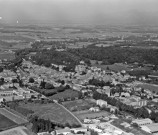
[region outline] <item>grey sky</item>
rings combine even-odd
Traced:
[[[0,21],[4,20],[10,22],[16,22],[16,20],[19,20],[19,23],[24,22],[54,23],[59,24],[79,23],[96,24],[139,24],[158,24],[158,0],[0,0],[0,17],[3,17]]]

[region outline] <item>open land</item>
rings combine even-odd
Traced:
[[[22,107],[34,111],[34,114],[33,115],[39,116],[41,118],[48,120],[48,119],[53,122],[64,123],[69,123],[70,125],[73,124],[79,124],[77,120],[68,112],[63,108],[55,103],[46,104],[34,103],[29,103],[25,104],[21,104]]]
[[[63,102],[63,105],[69,110],[74,112],[79,111],[86,110],[90,108],[90,107],[94,107],[92,106],[96,104],[92,101],[88,100],[76,100],[74,101],[69,101]]]
[[[10,127],[16,126],[17,124],[10,119],[5,116],[1,114],[0,115],[0,130],[2,130],[6,129]]]

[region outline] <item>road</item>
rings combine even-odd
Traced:
[[[68,112],[79,122],[82,127],[83,125],[83,123],[70,111],[65,107],[57,102],[55,102],[56,104],[60,106]]]

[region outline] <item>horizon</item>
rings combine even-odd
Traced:
[[[158,0],[0,0],[0,23],[4,23],[15,24],[19,21],[19,24],[56,24],[62,25],[66,24],[71,25],[71,24],[100,25],[153,25],[158,25],[158,18],[156,15],[158,14],[158,10],[156,5],[158,5]]]

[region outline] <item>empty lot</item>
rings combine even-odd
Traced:
[[[34,111],[34,114],[33,115],[39,116],[41,118],[48,120],[48,119],[52,121],[52,122],[56,122],[64,124],[65,123],[69,123],[70,125],[77,124],[75,125],[80,125],[76,119],[68,112],[65,109],[58,105],[54,103],[43,104],[37,103],[28,103],[26,104],[21,104],[22,107]]]

